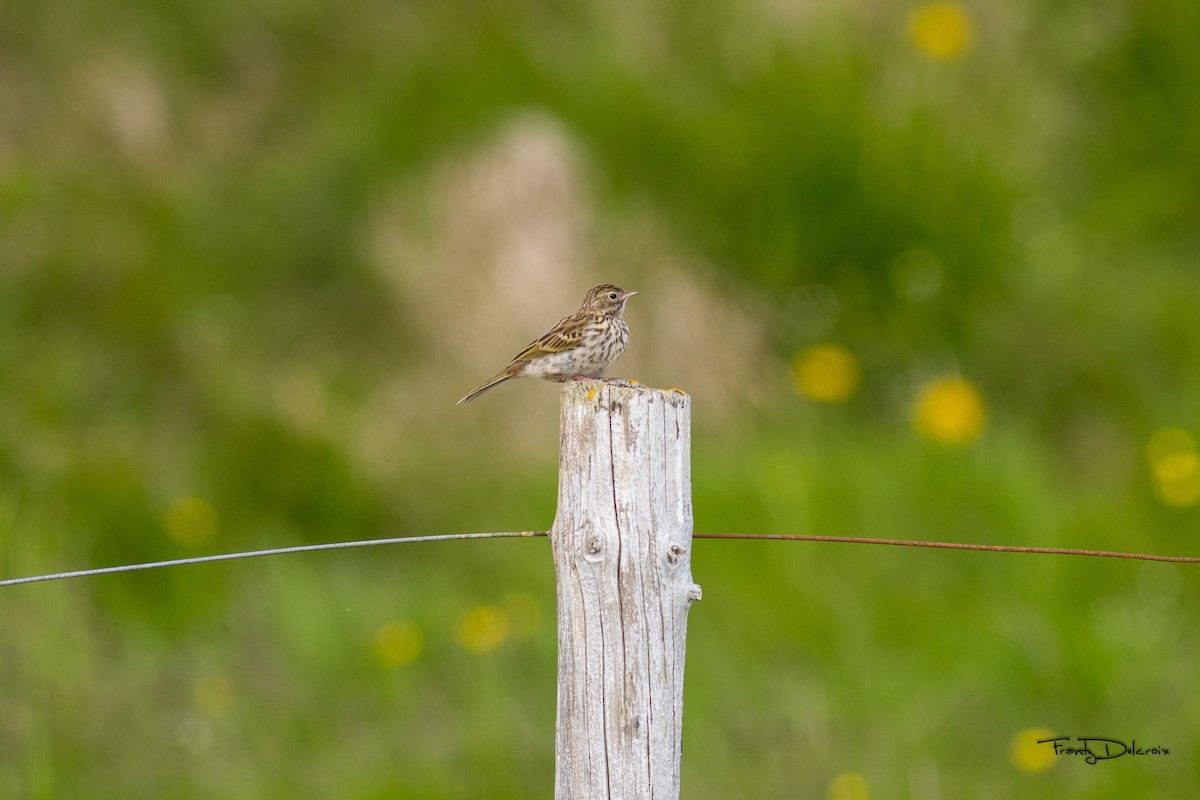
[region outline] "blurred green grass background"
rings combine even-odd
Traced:
[[[547,529],[556,493],[557,391],[547,385],[513,384],[464,410],[452,404],[604,279],[643,291],[628,307],[634,344],[615,372],[693,393],[696,530],[845,534],[1199,555],[1200,305],[1200,105],[1190,78],[1200,70],[1200,5],[1193,3],[679,3],[131,2],[112,5],[13,3],[0,14],[0,569],[3,577],[300,543],[436,532]],[[554,575],[546,541],[463,542],[278,558],[12,588],[0,594],[0,797],[544,798],[553,787]],[[1200,784],[1196,570],[1179,565],[803,544],[697,541],[692,569],[706,596],[690,615],[683,788],[684,797],[1180,797]],[[1169,746],[1171,753],[1086,765],[1029,743],[1041,731]]]

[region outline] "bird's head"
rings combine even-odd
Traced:
[[[621,313],[627,300],[638,293],[637,291],[626,291],[612,284],[600,284],[591,288],[585,296],[582,305],[582,310],[593,311],[605,313]]]

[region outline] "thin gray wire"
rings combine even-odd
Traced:
[[[496,532],[492,533],[469,533],[387,538],[286,547],[234,553],[186,558],[154,562],[73,571],[27,577],[0,580],[0,587],[63,579],[101,575],[164,567],[207,563],[276,555],[395,544],[493,538],[509,538],[546,536],[547,532]]]
[[[496,538],[527,538],[548,536],[546,531],[466,533],[376,539],[298,546],[99,568],[0,580],[0,587],[80,577],[119,573],[155,568],[225,561],[265,556],[395,544]],[[990,545],[857,537],[791,534],[757,534],[695,533],[692,538],[701,539],[780,540],[849,543],[1002,552],[1072,555],[1184,563],[1200,563],[1200,558],[1075,549]]]

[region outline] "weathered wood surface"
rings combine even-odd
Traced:
[[[557,576],[559,660],[556,741],[556,800],[639,799],[675,800],[679,797],[685,648],[687,616],[691,602],[700,598],[700,587],[692,582],[690,563],[693,522],[690,481],[690,398],[680,393],[598,382],[570,382],[562,389],[560,483],[557,515],[551,534]]]

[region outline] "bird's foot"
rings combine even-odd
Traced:
[[[579,375],[575,375],[570,380],[582,382],[595,382],[628,388],[640,385],[637,380],[603,376],[599,377],[591,377]]]

